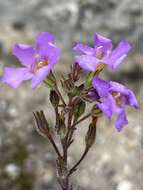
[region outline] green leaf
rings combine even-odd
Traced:
[[[44,82],[48,88],[53,89],[54,89],[56,85],[55,82],[56,81],[52,81],[54,80],[48,78],[47,80],[44,80]]]

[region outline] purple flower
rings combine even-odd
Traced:
[[[54,45],[55,39],[55,38],[51,33],[45,32],[40,32],[36,39],[36,47],[34,48],[30,45],[20,44],[16,44],[13,50],[13,55],[14,55],[18,58],[21,63],[23,67],[17,68],[13,68],[5,67],[4,69],[4,73],[2,78],[2,82],[7,84],[13,87],[13,88],[17,88],[24,80],[27,80],[32,79],[32,87],[33,89],[40,85],[41,82],[46,79],[46,77],[51,70],[53,69],[54,65],[58,62],[60,55],[60,49],[58,48]]]
[[[97,77],[96,76],[93,80],[93,86],[100,98],[95,100],[98,106],[108,118],[111,119],[111,118],[114,112],[115,113],[117,114],[117,118],[115,122],[115,126],[118,131],[121,131],[124,125],[128,124],[128,122],[126,116],[125,109],[126,105],[133,106],[131,107],[138,108],[139,106],[137,100],[133,92],[121,84],[117,83],[118,82],[108,81],[102,80],[101,78]]]
[[[90,71],[95,72],[97,68],[98,67],[102,64],[103,66],[107,65],[113,70],[115,70],[118,66],[124,59],[127,55],[131,48],[131,45],[126,41],[121,41],[114,50],[113,47],[112,42],[111,40],[100,35],[96,33],[94,35],[94,47],[90,47],[87,45],[81,43],[77,43],[73,49],[73,50],[78,52],[82,54],[78,56],[75,56],[75,60],[78,64],[79,62],[80,67],[88,71]]]

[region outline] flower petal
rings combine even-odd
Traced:
[[[87,55],[92,55],[96,53],[95,49],[88,46],[88,45],[80,43],[77,43],[73,48],[73,50],[79,52],[79,53],[83,53]]]
[[[35,52],[34,48],[30,45],[20,44],[16,44],[14,48],[13,49],[13,55],[17,57],[21,63],[23,65],[29,68],[30,66],[34,61],[34,56]]]
[[[110,39],[100,35],[101,34],[95,33],[94,36],[94,45],[96,48],[101,46],[102,47],[102,51],[105,52],[106,52],[112,49],[112,41]]]
[[[61,50],[55,46],[51,45],[49,47],[49,52],[48,50],[47,56],[49,63],[49,65],[54,65],[59,61],[61,53]]]
[[[54,45],[55,44],[50,43],[46,43],[45,46],[40,46],[40,48],[35,50],[38,52],[37,53],[38,56],[39,54],[40,60],[38,61],[43,61],[45,60],[49,62],[52,62],[56,63],[59,59],[60,58],[61,50]]]
[[[46,44],[49,43],[49,42],[54,44],[55,40],[55,36],[51,33],[47,32],[41,32],[37,35],[36,42],[36,46],[38,46],[38,48],[48,45]]]
[[[33,76],[34,75],[30,72],[29,72],[27,68],[13,68],[5,67],[4,69],[4,73],[2,78],[1,80],[2,82],[7,84],[14,88],[17,88],[24,80],[28,80],[32,78]]]
[[[93,80],[92,84],[93,86],[96,90],[98,94],[101,98],[104,97],[108,96],[109,92],[110,85],[109,82],[102,79],[98,77],[94,77]]]
[[[110,82],[110,91],[117,92],[118,92],[125,96],[126,100],[126,104],[131,106],[135,108],[139,108],[139,105],[137,100],[133,92],[123,85],[119,83],[111,81]]]
[[[94,88],[92,89],[88,92],[88,98],[92,101],[99,101],[100,98],[96,90]]]
[[[39,33],[39,34],[36,39],[36,46],[37,54],[38,52],[41,56],[41,54],[46,56],[51,46],[50,45],[54,46],[55,39],[54,35],[48,32],[43,32]]]
[[[83,55],[79,56],[75,56],[75,60],[80,66],[82,68],[88,71],[93,71],[94,72],[95,71],[97,66],[99,62],[99,61],[96,57],[88,55]]]
[[[127,94],[128,90],[125,86],[119,83],[112,81],[108,82],[110,83],[110,91],[117,92],[119,92],[125,95]]]
[[[137,109],[138,107],[139,109],[139,105],[135,95],[131,90],[128,90],[128,94],[126,96],[127,103],[126,101],[127,105],[129,105]]]
[[[115,105],[116,106],[114,98],[113,99],[112,95],[109,94],[108,97],[104,98],[102,103],[97,102],[97,104],[100,110],[101,109],[105,115],[106,117],[107,115],[108,119],[111,119],[113,113],[115,109]]]
[[[116,129],[120,132],[122,130],[123,126],[128,124],[128,121],[126,117],[125,109],[124,106],[121,110],[120,108],[120,112],[118,114],[115,124]]]
[[[45,66],[38,70],[35,74],[32,79],[32,89],[34,89],[40,85],[46,77],[50,71],[51,69],[52,68],[48,65],[49,66]]]
[[[121,41],[118,45],[112,52],[109,57],[107,61],[112,70],[115,70],[118,66],[118,65],[122,63],[122,61],[126,58],[127,54],[131,49],[131,45],[126,41]]]

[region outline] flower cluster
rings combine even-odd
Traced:
[[[96,33],[94,35],[94,47],[90,47],[82,43],[78,43],[73,47],[73,51],[79,52],[77,56],[75,56],[75,60],[68,74],[60,79],[61,84],[60,86],[53,72],[53,68],[58,62],[60,57],[61,51],[55,44],[55,39],[54,35],[48,32],[42,32],[37,35],[35,49],[30,45],[20,44],[16,44],[13,50],[13,55],[16,56],[23,66],[19,68],[13,68],[5,67],[1,81],[3,83],[7,84],[12,87],[15,88],[19,87],[23,81],[32,79],[32,89],[36,88],[43,82],[49,89],[50,87],[49,99],[54,110],[55,116],[55,122],[51,128],[42,110],[34,112],[34,115],[36,123],[36,128],[41,135],[47,138],[53,147],[57,156],[56,160],[57,168],[57,174],[58,182],[62,190],[70,190],[72,186],[69,182],[69,178],[77,169],[79,165],[85,157],[95,141],[96,135],[97,122],[102,113],[110,120],[115,113],[116,115],[115,127],[119,132],[128,122],[126,116],[126,106],[130,106],[136,108],[140,107],[133,92],[123,85],[113,81],[108,81],[103,79],[99,76],[104,68],[109,67],[113,72],[121,64],[127,55],[131,48],[131,45],[126,41],[121,41],[116,48],[113,48],[112,41]],[[79,160],[71,167],[68,163],[68,150],[74,141],[74,133],[77,129],[77,125],[86,120],[88,117],[90,120],[85,138],[85,148]],[[92,104],[91,109],[84,115],[87,103]],[[67,98],[63,97],[60,87],[62,87],[65,93]],[[81,80],[82,72],[85,72],[85,81]],[[58,143],[60,143],[60,149],[55,140],[58,135]]]
[[[125,108],[128,105],[138,109],[139,105],[133,92],[124,86],[116,82],[103,80],[103,79],[99,77],[99,74],[106,66],[113,70],[115,70],[123,61],[132,47],[127,41],[122,41],[114,48],[111,40],[100,35],[96,33],[94,35],[94,47],[91,47],[85,44],[77,43],[72,49],[80,54],[75,57],[75,62],[79,65],[81,69],[93,74],[92,81],[92,85],[89,89],[88,94],[98,107],[107,117],[107,118],[111,119],[113,113],[117,113],[117,118],[115,122],[115,127],[119,132],[128,122],[126,117]],[[44,81],[46,81],[47,77],[53,69],[54,65],[58,63],[60,55],[60,50],[55,44],[55,38],[52,33],[46,32],[41,32],[36,39],[36,47],[34,48],[30,45],[20,44],[16,44],[13,50],[13,55],[17,57],[20,62],[21,62],[22,66],[21,68],[10,68],[8,67],[4,68],[4,72],[1,81],[9,85],[14,88],[17,88],[23,81],[27,80],[32,79],[32,87],[33,89],[37,87]]]

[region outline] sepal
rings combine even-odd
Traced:
[[[92,108],[91,112],[92,116],[97,117],[101,117],[102,115],[102,111],[98,108],[99,107],[95,104]]]

